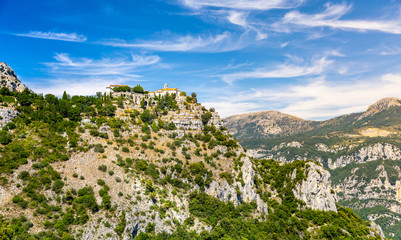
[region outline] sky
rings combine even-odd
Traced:
[[[305,0],[115,0],[62,0],[42,1],[20,0],[0,0],[0,60],[11,66],[22,82],[37,93],[50,93],[60,96],[65,89],[70,95],[93,95],[98,91],[104,92],[109,84],[126,84],[133,87],[139,84],[149,91],[160,89],[165,83],[189,94],[196,91],[199,102],[208,107],[214,107],[222,117],[249,112],[268,110],[276,110],[306,119],[322,120],[345,114],[364,111],[370,105],[383,97],[401,97],[401,2],[393,0],[335,1]]]

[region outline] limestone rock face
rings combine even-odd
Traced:
[[[259,196],[256,191],[256,187],[254,183],[254,180],[256,176],[255,170],[253,168],[253,164],[249,158],[249,157],[242,157],[243,165],[241,169],[244,183],[244,186],[239,182],[234,182],[234,185],[229,185],[227,181],[225,180],[220,184],[215,181],[211,183],[208,189],[206,189],[206,193],[223,201],[232,201],[236,205],[240,204],[242,201],[247,202],[256,202],[257,206],[257,210],[261,213],[268,214],[268,206]],[[235,188],[239,189],[240,195],[239,197]]]
[[[253,170],[253,165],[249,157],[244,157],[243,160],[243,165],[241,169],[243,176],[244,183],[245,183],[243,187],[240,183],[236,184],[240,187],[242,198],[245,202],[250,202],[255,201],[257,204],[257,209],[261,212],[268,213],[268,209],[267,205],[260,197],[256,192],[256,188],[254,182],[254,181],[256,174],[254,168]]]
[[[329,158],[328,165],[330,169],[334,169],[339,167],[343,167],[351,163],[362,163],[375,160],[382,159],[387,159],[394,160],[401,159],[401,150],[397,147],[388,143],[376,143],[376,144],[361,148],[360,150],[356,152],[352,155],[341,156],[333,161]]]
[[[14,108],[6,107],[0,107],[0,127],[2,127],[13,120],[13,119],[17,117],[18,113]]]
[[[307,207],[315,210],[332,211],[337,211],[336,204],[336,196],[332,192],[331,186],[330,173],[322,167],[312,162],[308,162],[306,172],[308,173],[307,178],[297,185],[293,192],[296,198],[301,200],[305,202]]]
[[[28,88],[23,84],[21,82],[17,77],[15,73],[6,63],[2,62],[0,62],[0,88],[5,87],[7,87],[10,91],[14,91],[21,92],[23,91]]]
[[[219,199],[226,202],[228,201],[232,201],[236,206],[240,204],[237,194],[236,190],[225,180],[220,184],[214,180],[213,180],[209,187],[209,188],[206,189],[206,193]]]

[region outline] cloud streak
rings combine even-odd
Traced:
[[[305,0],[268,0],[270,1],[263,0],[181,0],[182,4],[188,7],[195,9],[206,8],[210,7],[219,8],[233,9],[248,10],[260,10],[281,9],[285,9],[297,7],[301,5]]]
[[[273,24],[273,29],[276,31],[285,31],[290,32],[294,30],[299,30],[296,28],[304,28],[325,27],[350,31],[359,31],[363,32],[368,31],[378,31],[393,34],[401,34],[401,19],[389,20],[361,20],[357,19],[351,20],[341,20],[342,17],[350,11],[352,5],[342,4],[333,4],[335,5],[326,4],[326,8],[323,12],[315,14],[307,14],[301,13],[297,10],[287,13],[280,22]]]
[[[49,72],[53,74],[66,74],[70,75],[93,76],[110,76],[115,75],[131,77],[137,77],[137,75],[133,74],[139,67],[147,66],[155,64],[160,61],[160,57],[153,55],[149,56],[131,55],[131,59],[125,59],[121,58],[119,59],[103,58],[98,60],[86,58],[73,58],[64,53],[60,53],[55,55],[56,62],[45,63],[45,65],[49,67]]]
[[[43,39],[56,40],[74,42],[84,42],[88,39],[84,35],[80,35],[75,33],[62,33],[48,32],[32,31],[28,33],[15,34],[13,35],[19,36],[26,37]]]
[[[224,33],[213,36],[206,37],[189,35],[185,36],[181,36],[168,40],[155,40],[145,41],[127,42],[119,39],[106,41],[102,42],[103,45],[118,47],[131,48],[140,48],[157,51],[166,52],[218,52],[231,51],[240,48],[240,44],[233,44],[231,41],[231,34],[228,32],[224,32]]]
[[[226,74],[220,76],[223,81],[231,85],[234,81],[245,79],[251,79],[274,78],[291,78],[304,76],[315,75],[321,74],[327,66],[334,62],[326,57],[323,57],[312,60],[310,64],[291,63],[287,63],[279,65],[273,69],[269,68],[257,68],[253,70],[249,71],[245,71]]]

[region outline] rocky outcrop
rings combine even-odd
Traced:
[[[330,173],[322,167],[312,162],[308,162],[307,164],[306,171],[307,175],[306,179],[299,183],[293,191],[296,198],[301,200],[305,202],[307,207],[315,210],[332,211],[337,211],[336,204],[336,198],[335,194],[333,194],[331,186]]]
[[[10,122],[15,118],[17,117],[18,113],[14,108],[6,107],[0,107],[0,127],[2,127],[6,125],[6,124]]]
[[[21,82],[17,77],[15,73],[6,63],[2,62],[0,62],[0,88],[5,87],[7,87],[10,91],[14,91],[21,92],[23,91],[28,88],[23,84]]]
[[[374,234],[378,234],[382,239],[385,239],[385,236],[383,231],[382,228],[373,221],[371,221],[371,227],[373,231],[371,231],[370,236],[374,237],[376,235]]]
[[[238,198],[237,193],[233,186],[229,185],[227,181],[225,180],[219,184],[219,183],[214,180],[213,181],[205,191],[208,194],[221,200],[226,202],[228,201],[232,201],[236,206],[240,204],[240,202]]]
[[[343,167],[349,164],[354,163],[362,163],[376,160],[381,159],[385,159],[396,160],[401,159],[401,150],[397,147],[388,143],[375,143],[377,144],[370,145],[362,148],[353,154],[351,155],[340,156],[340,157],[333,161],[332,159],[328,159],[328,165],[330,169],[335,169],[339,167]]]
[[[302,144],[298,142],[294,141],[286,143],[285,142],[280,144],[276,146],[271,150],[276,151],[285,147],[301,148],[302,148]]]
[[[241,168],[244,183],[243,187],[239,182],[237,185],[240,189],[241,193],[241,198],[246,202],[250,202],[255,201],[257,204],[257,209],[261,212],[268,213],[268,209],[267,205],[260,197],[256,192],[255,182],[254,184],[256,174],[254,168],[253,170],[253,165],[249,157],[244,157],[243,160],[243,165]]]
[[[174,118],[172,122],[174,123],[177,128],[177,129],[188,130],[202,130],[203,128],[203,124],[201,120],[196,118],[192,116],[183,116],[183,115],[177,118]]]
[[[212,182],[205,192],[210,195],[214,197],[218,198],[223,201],[232,201],[236,205],[240,204],[242,201],[247,202],[256,202],[257,206],[257,210],[261,213],[268,214],[268,206],[260,197],[256,192],[256,187],[254,182],[256,174],[255,170],[253,169],[253,165],[249,157],[242,157],[243,164],[241,170],[244,184],[235,181],[233,185],[229,185],[227,181],[225,180],[220,184],[215,181]],[[240,191],[240,195],[238,196],[236,188]]]

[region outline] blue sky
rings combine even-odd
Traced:
[[[223,116],[263,110],[277,110],[307,119],[325,119],[347,113],[363,111],[372,103],[383,97],[401,97],[401,3],[395,0],[335,1],[301,0],[133,0],[107,0],[60,0],[44,1],[0,0],[0,60],[10,65],[25,84],[36,92],[60,95],[65,90],[71,94],[91,95],[111,84],[143,85],[146,90],[157,90],[167,83],[188,93],[197,92],[199,101],[208,107],[214,107]]]

